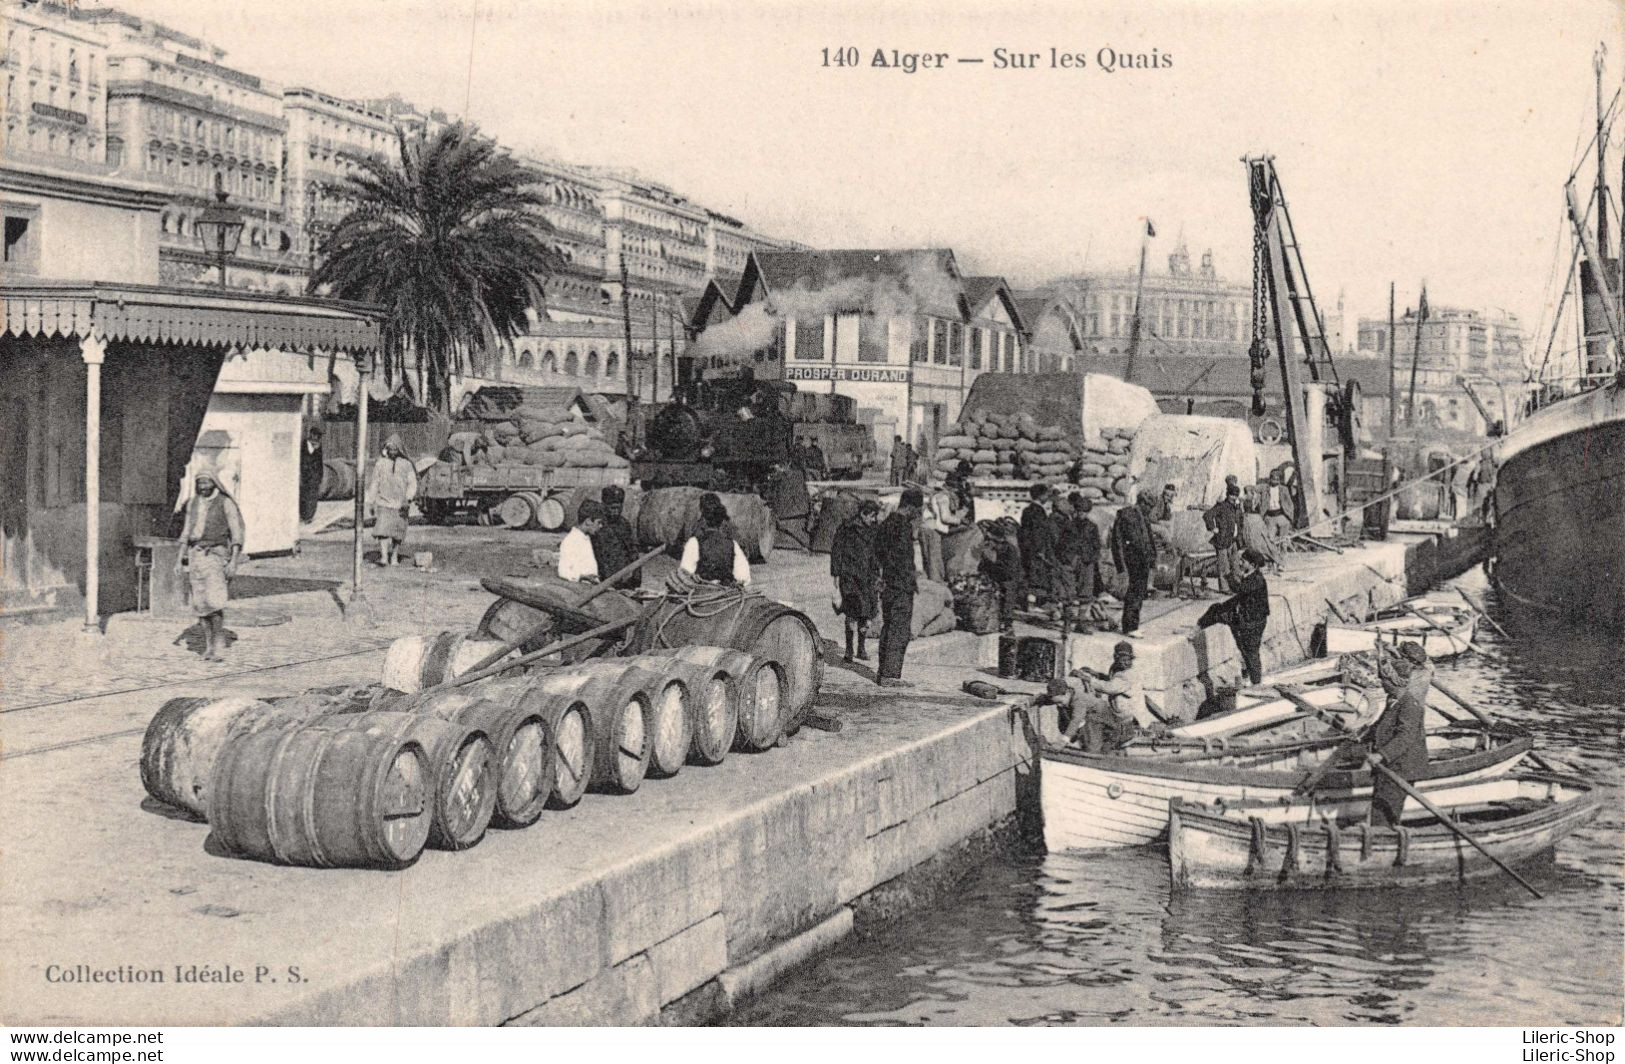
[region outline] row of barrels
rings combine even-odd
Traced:
[[[494,523],[513,530],[536,529],[546,532],[555,532],[574,527],[578,521],[580,506],[585,500],[601,500],[602,486],[581,486],[566,490],[549,492],[544,489],[518,491],[504,498],[490,510]],[[634,486],[624,487],[623,515],[636,528],[641,490]]]
[[[293,865],[398,869],[412,864],[425,847],[459,851],[479,843],[489,826],[521,829],[537,822],[545,808],[570,808],[591,788],[613,793],[632,793],[646,777],[670,777],[687,764],[716,765],[732,750],[761,751],[778,743],[784,731],[785,675],[776,663],[735,650],[694,646],[652,655],[602,661],[408,694],[381,686],[317,690],[283,699],[181,698],[165,703],[146,729],[141,756],[141,779],[150,796],[208,822],[215,842],[232,855]]]

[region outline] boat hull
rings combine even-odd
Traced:
[[[1235,815],[1225,815],[1176,802],[1170,810],[1169,858],[1173,889],[1274,890],[1360,889],[1434,886],[1498,874],[1499,869],[1476,849],[1436,821],[1400,832],[1364,824],[1341,827],[1296,805],[1285,823],[1255,827],[1249,816],[1262,810],[1246,809]],[[1444,801],[1438,792],[1428,794],[1439,806],[1472,805],[1503,800],[1510,795],[1548,801],[1532,812],[1482,825],[1470,821],[1468,829],[1498,857],[1511,864],[1551,850],[1563,837],[1598,816],[1601,795],[1551,776],[1525,779],[1496,779],[1454,788],[1454,798]]]
[[[1308,765],[1289,771],[1255,771],[1225,766],[1160,761],[1154,758],[1088,754],[1069,749],[1046,748],[1041,758],[1040,785],[1046,847],[1052,852],[1151,845],[1166,837],[1170,799],[1209,803],[1217,799],[1231,805],[1253,801],[1280,803],[1291,799],[1294,788],[1314,766]],[[1427,773],[1415,782],[1438,801],[1455,801],[1458,787],[1505,774],[1531,749],[1531,741],[1525,736],[1500,742],[1487,750],[1431,761]],[[1328,814],[1346,818],[1363,816],[1369,808],[1372,785],[1369,771],[1330,772],[1317,790],[1317,802]],[[1265,821],[1277,821],[1293,815],[1289,805],[1279,805],[1278,811],[1263,810]]]
[[[1625,389],[1612,385],[1557,404],[1534,415],[1501,445],[1496,483],[1493,579],[1516,624],[1539,625],[1566,618],[1625,632]]]
[[[1329,622],[1326,633],[1326,648],[1329,656],[1374,650],[1378,642],[1392,647],[1402,643],[1420,643],[1431,660],[1441,660],[1451,658],[1468,650],[1476,633],[1476,615],[1453,612],[1447,615],[1453,619],[1434,618],[1445,630],[1433,626],[1420,618],[1409,616],[1376,621],[1361,626],[1347,626]]]

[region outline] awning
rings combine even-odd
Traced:
[[[279,296],[218,290],[131,285],[24,282],[0,286],[4,310],[4,334],[21,337],[83,337],[95,332],[107,341],[302,351],[316,350],[370,353],[378,351],[380,307],[308,297]]]

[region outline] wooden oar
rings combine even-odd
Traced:
[[[555,621],[549,617],[508,642],[473,665],[468,672],[476,672],[488,668],[531,640],[546,635],[555,626]],[[579,610],[610,589],[618,581],[640,569],[656,556],[664,552],[664,547],[656,547],[598,583],[573,605]]]
[[[1463,598],[1479,617],[1487,623],[1504,639],[1510,639],[1509,633],[1490,616],[1486,610],[1467,594],[1464,589],[1458,586],[1454,588],[1459,596]]]
[[[1448,816],[1408,782],[1380,761],[1368,758],[1368,763],[1373,770],[1387,777],[1455,834],[1470,844],[1505,873],[1516,881],[1538,899],[1543,898],[1541,892],[1486,848],[1481,842]]]
[[[586,642],[611,636],[637,623],[640,618],[635,617],[607,622],[597,627],[523,655],[509,662],[499,662],[480,670],[471,670],[424,690],[428,691],[459,687],[572,648]]]
[[[1451,701],[1466,711],[1487,728],[1493,727],[1496,722],[1487,714],[1478,709],[1460,695],[1447,686],[1435,676],[1432,682],[1433,687]],[[1561,772],[1558,768],[1534,751],[1530,751],[1525,756],[1540,769],[1550,772]]]

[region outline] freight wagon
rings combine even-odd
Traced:
[[[472,516],[479,524],[556,531],[573,525],[580,503],[587,498],[596,498],[603,487],[611,485],[626,486],[630,480],[628,468],[550,467],[507,463],[466,465],[460,462],[438,461],[420,476],[418,506],[431,523],[446,523],[460,516]]]

